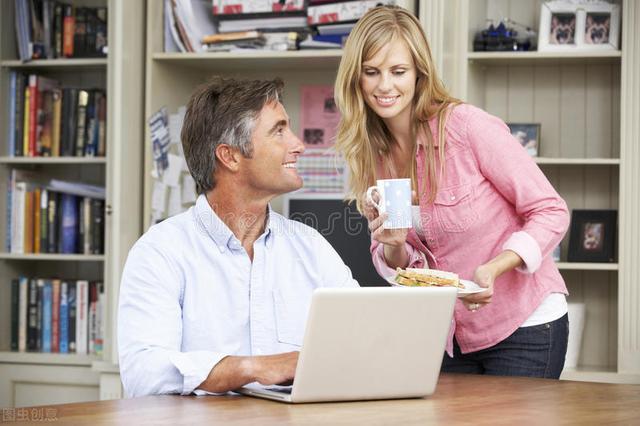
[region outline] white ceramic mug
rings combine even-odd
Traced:
[[[389,218],[382,224],[385,229],[399,229],[412,227],[411,194],[411,179],[404,178],[402,179],[385,179],[377,180],[377,185],[369,187],[366,194],[366,199],[375,206],[380,214],[387,213]],[[376,203],[373,198],[373,191],[379,192],[379,203]]]

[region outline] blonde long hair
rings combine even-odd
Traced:
[[[399,38],[404,41],[410,51],[416,68],[417,78],[412,108],[411,133],[415,151],[416,138],[421,131],[425,134],[425,170],[428,178],[422,188],[417,189],[422,193],[427,193],[427,181],[429,185],[428,201],[432,202],[436,195],[439,177],[444,171],[445,125],[448,107],[462,102],[449,95],[437,74],[428,42],[417,18],[402,8],[394,6],[380,6],[372,9],[363,16],[352,30],[345,45],[335,84],[335,99],[342,115],[338,128],[335,149],[345,159],[350,172],[350,182],[346,199],[357,203],[358,210],[362,213],[362,197],[369,186],[374,185],[377,178],[377,158],[382,155],[383,161],[389,161],[390,148],[396,141],[381,118],[366,104],[360,86],[362,63],[370,59],[385,46]],[[436,151],[428,120],[434,116],[438,117],[438,132],[440,171],[436,171]],[[410,174],[413,188],[418,188],[417,167],[416,161],[412,161]]]

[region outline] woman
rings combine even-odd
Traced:
[[[336,146],[348,163],[351,178],[348,198],[356,201],[359,209],[367,217],[372,235],[371,253],[375,267],[381,276],[392,275],[396,267],[428,267],[456,272],[462,278],[471,279],[487,290],[458,300],[450,337],[442,371],[558,378],[563,367],[568,335],[566,286],[550,254],[564,236],[569,222],[567,206],[501,120],[450,96],[437,76],[428,43],[417,19],[401,8],[385,6],[372,9],[356,25],[346,43],[335,86],[336,100],[342,114]],[[377,178],[412,178],[418,204],[412,230],[386,230],[381,226],[385,219],[362,196]]]

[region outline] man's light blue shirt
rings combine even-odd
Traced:
[[[314,228],[289,220],[270,210],[265,232],[255,241],[253,263],[249,258],[241,243],[213,211],[205,196],[201,194],[192,208],[150,228],[131,249],[123,273],[119,295],[118,338],[121,377],[128,396],[173,393],[206,393],[196,389],[207,377],[212,368],[225,356],[269,355],[300,349],[308,310],[313,290],[320,287],[358,287],[349,269],[329,243]]]

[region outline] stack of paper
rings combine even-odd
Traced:
[[[154,168],[151,173],[153,179],[151,224],[154,224],[166,218],[182,212],[189,208],[196,201],[196,185],[188,170],[181,144],[180,138],[186,107],[181,106],[175,114],[168,114],[166,107],[153,114],[149,121],[154,157]]]

